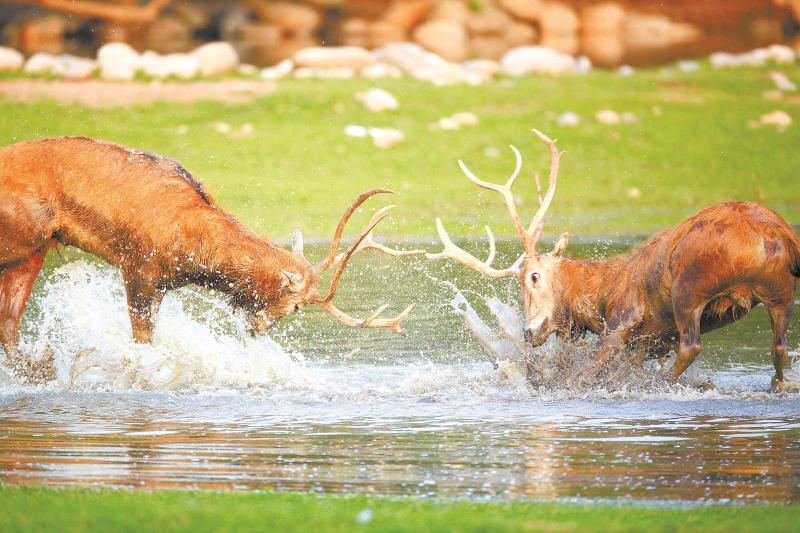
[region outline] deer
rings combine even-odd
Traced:
[[[264,333],[281,317],[299,312],[308,304],[318,305],[346,326],[390,330],[401,334],[401,324],[414,307],[413,303],[393,318],[378,318],[388,305],[384,305],[364,319],[353,318],[332,303],[344,271],[354,253],[370,249],[396,256],[419,255],[420,250],[397,251],[373,240],[374,229],[388,215],[392,205],[378,210],[358,237],[344,252],[337,254],[345,228],[352,214],[370,197],[393,192],[379,187],[364,192],[346,209],[337,226],[325,259],[313,266],[305,256],[302,230],[294,229],[291,251],[249,231],[236,218],[219,206],[202,183],[175,160],[87,137],[60,137],[16,143],[0,149],[0,341],[11,368],[46,379],[36,367],[18,352],[18,330],[24,308],[49,250],[58,244],[75,246],[121,269],[133,339],[137,343],[151,343],[155,318],[165,292],[190,284],[211,288],[228,295],[233,308],[243,312],[251,335]],[[332,268],[333,272],[327,293],[319,289],[321,275]]]
[[[450,259],[489,278],[515,277],[519,284],[524,315],[523,340],[528,349],[542,345],[552,334],[568,342],[591,332],[599,336],[599,344],[585,377],[588,383],[595,383],[615,354],[637,353],[646,358],[657,358],[662,364],[657,381],[674,384],[702,351],[701,335],[739,320],[758,304],[765,305],[772,325],[772,357],[775,373],[770,387],[774,391],[792,391],[798,388],[786,380],[784,371],[788,358],[786,335],[793,313],[800,268],[800,241],[790,225],[778,214],[756,203],[736,201],[707,207],[676,226],[656,234],[626,254],[603,260],[581,260],[564,256],[570,234],[562,233],[549,253],[536,252],[547,214],[555,193],[561,155],[554,141],[534,128],[533,133],[550,149],[549,185],[543,197],[539,175],[534,173],[539,207],[527,228],[521,223],[511,190],[523,166],[520,152],[511,145],[516,161],[515,169],[504,185],[479,180],[460,159],[459,168],[476,186],[501,194],[524,252],[507,268],[492,268],[496,247],[491,228],[486,227],[489,249],[488,259],[481,260],[453,243],[440,219],[436,218],[437,233],[444,247],[441,252],[425,254],[429,260]],[[667,354],[675,354],[673,365],[667,365]]]

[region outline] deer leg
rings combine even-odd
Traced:
[[[675,312],[675,318],[677,327],[680,335],[679,340],[679,345],[675,362],[672,367],[671,373],[669,378],[671,383],[675,383],[680,376],[694,361],[702,349],[700,337],[700,320],[704,309],[704,305],[700,305],[686,311],[682,311],[676,307]]]
[[[772,380],[771,388],[773,392],[780,392],[797,390],[797,387],[785,381],[784,373],[784,369],[788,361],[788,350],[785,337],[791,320],[794,309],[794,304],[792,300],[788,304],[776,305],[772,305],[768,307],[768,312],[771,320],[773,336],[772,347],[773,364],[775,369],[775,374]]]
[[[9,366],[19,372],[30,381],[41,382],[52,380],[55,376],[52,354],[37,363],[23,359],[18,350],[18,328],[25,306],[44,261],[48,247],[43,247],[38,249],[31,255],[0,270],[0,343],[5,351],[7,362]]]
[[[134,340],[138,343],[151,343],[155,316],[165,291],[158,287],[155,277],[144,276],[139,273],[129,274],[123,273],[128,305],[128,311]]]

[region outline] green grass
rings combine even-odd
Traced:
[[[292,531],[453,531],[596,531],[600,532],[649,531],[657,532],[706,531],[733,532],[738,531],[787,532],[800,530],[798,505],[741,507],[703,506],[683,508],[653,508],[633,506],[584,505],[527,502],[497,503],[385,498],[361,496],[321,496],[305,493],[168,492],[61,490],[6,486],[0,486],[0,531],[19,531]],[[364,523],[357,518],[365,509],[372,518]]]
[[[586,235],[643,234],[674,224],[703,206],[732,199],[756,200],[776,209],[793,223],[800,223],[799,124],[780,132],[770,127],[747,127],[764,113],[781,108],[800,121],[800,98],[790,95],[782,102],[766,101],[760,93],[773,88],[766,69],[712,71],[706,64],[700,72],[688,73],[658,69],[639,71],[628,79],[603,70],[575,77],[537,77],[498,81],[478,87],[459,86],[438,88],[413,80],[348,81],[284,80],[273,94],[246,104],[201,103],[180,105],[171,103],[99,110],[53,103],[22,104],[0,99],[0,145],[30,138],[67,134],[90,135],[175,157],[203,180],[220,202],[253,229],[286,240],[294,226],[303,226],[309,236],[328,237],[345,206],[364,188],[384,185],[402,194],[390,200],[399,206],[383,234],[426,237],[434,235],[433,217],[441,215],[454,235],[482,235],[481,225],[489,222],[500,236],[513,233],[497,194],[479,191],[457,170],[456,159],[463,158],[479,176],[500,182],[514,166],[508,143],[520,148],[527,163],[517,188],[526,217],[535,210],[531,172],[547,173],[548,152],[529,131],[535,127],[558,139],[565,152],[548,234],[566,230]],[[398,127],[407,135],[405,143],[386,150],[375,149],[368,140],[345,137],[342,129],[349,124]],[[354,94],[371,86],[385,87],[400,99],[400,110],[371,114],[354,100]],[[465,109],[477,113],[482,123],[456,131],[433,131],[428,126],[439,118]],[[640,120],[634,124],[600,125],[592,117],[603,108],[634,112]],[[225,120],[236,128],[251,122],[256,132],[240,140],[214,131],[213,123]],[[584,121],[575,128],[557,126],[554,118],[568,109],[579,114]],[[782,68],[797,81],[800,67]],[[498,158],[485,156],[486,148],[500,149]],[[627,196],[632,187],[642,191],[638,200]],[[178,125],[187,125],[188,133],[177,134]]]

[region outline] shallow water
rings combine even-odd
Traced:
[[[490,285],[449,265],[364,256],[346,276],[337,303],[359,317],[388,300],[396,311],[412,300],[419,303],[407,325],[407,337],[342,328],[316,309],[283,322],[270,338],[250,339],[218,295],[192,288],[171,293],[163,303],[152,347],[132,344],[118,274],[108,266],[83,260],[50,265],[38,284],[24,323],[24,345],[29,354],[54,350],[59,381],[44,387],[24,386],[0,369],[0,482],[166,488],[276,489],[481,498],[569,498],[658,502],[743,502],[800,500],[800,395],[772,395],[767,392],[771,375],[768,320],[762,307],[737,324],[704,337],[699,373],[714,380],[719,389],[708,393],[682,387],[668,390],[641,385],[581,392],[555,386],[532,391],[512,366],[494,370],[448,304],[453,291],[437,280],[454,278],[481,316],[489,316],[478,294],[507,298],[510,285]],[[604,255],[615,247],[575,247],[578,253]],[[798,335],[789,333],[793,356],[798,356]],[[504,244],[500,255],[513,258],[514,251]]]

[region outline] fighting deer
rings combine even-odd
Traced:
[[[524,340],[530,348],[541,345],[553,332],[563,339],[575,339],[588,331],[600,335],[600,344],[589,371],[590,382],[602,372],[613,355],[625,350],[666,362],[666,354],[677,352],[673,365],[663,364],[660,378],[675,382],[702,350],[700,335],[739,320],[758,304],[765,304],[772,324],[773,390],[788,390],[794,387],[783,379],[788,356],[786,336],[794,308],[795,293],[800,275],[800,240],[787,222],[775,212],[750,202],[731,202],[705,208],[679,225],[654,236],[628,254],[603,261],[571,259],[562,255],[568,243],[568,233],[562,234],[550,253],[538,253],[536,247],[544,228],[545,217],[556,190],[560,156],[555,142],[537,130],[532,130],[549,148],[551,165],[547,190],[543,198],[539,175],[535,175],[539,207],[527,229],[521,224],[511,189],[523,165],[519,151],[512,146],[517,165],[505,184],[500,185],[480,180],[459,160],[460,169],[476,186],[501,193],[524,251],[514,264],[504,269],[492,268],[496,247],[491,229],[487,228],[490,252],[485,262],[454,244],[438,217],[435,224],[444,247],[443,252],[426,254],[429,259],[449,258],[490,278],[516,277],[520,285],[524,319]]]
[[[353,253],[372,248],[399,257],[423,252],[394,250],[372,240],[375,227],[388,215],[389,206],[377,211],[359,237],[343,253],[337,254],[345,227],[353,212],[371,196],[392,192],[385,189],[372,189],[359,196],[342,215],[326,257],[313,267],[304,255],[302,232],[296,228],[291,252],[251,232],[220,207],[200,182],[176,161],[86,137],[65,137],[17,143],[0,149],[0,342],[11,365],[21,370],[31,364],[18,353],[18,327],[26,302],[49,249],[59,243],[71,245],[98,256],[121,269],[134,341],[150,343],[156,314],[165,291],[192,283],[228,293],[234,308],[244,310],[252,333],[264,333],[276,319],[301,310],[308,304],[317,304],[347,326],[388,329],[398,333],[413,304],[392,319],[378,318],[385,305],[364,319],[352,318],[333,304],[339,281]],[[328,292],[319,291],[320,274],[334,267]]]

